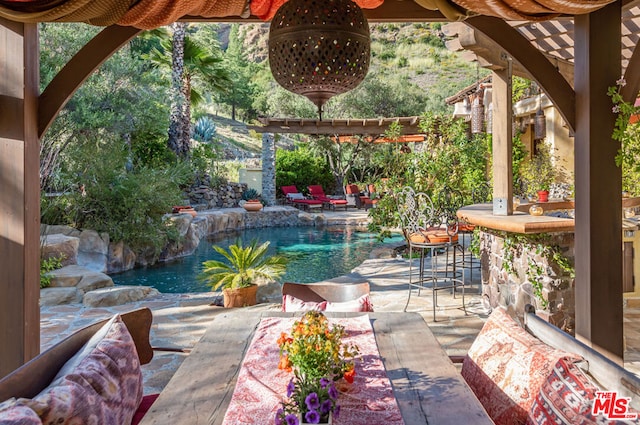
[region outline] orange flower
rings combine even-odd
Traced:
[[[351,384],[354,382],[354,378],[356,374],[355,369],[352,369],[344,373],[344,375],[343,375],[346,381]]]
[[[278,369],[283,370],[287,372],[291,372],[292,371],[291,364],[289,360],[287,355],[283,355],[280,359],[278,366]]]

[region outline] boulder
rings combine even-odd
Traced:
[[[132,269],[135,265],[136,261],[136,254],[122,241],[115,243],[110,243],[108,256],[107,273],[116,273]]]
[[[51,278],[51,283],[50,287],[72,287],[81,292],[81,296],[85,292],[104,287],[113,286],[113,281],[109,276],[103,273],[94,271],[78,265],[70,265],[54,271],[50,272]]]
[[[88,307],[105,307],[119,305],[142,300],[146,298],[159,295],[159,292],[154,288],[143,286],[115,286],[96,290],[84,294],[83,300],[83,304]]]
[[[41,235],[64,234],[62,235],[69,236],[78,237],[81,233],[78,229],[65,225],[53,225],[41,224]]]
[[[193,221],[193,215],[186,213],[179,214],[173,214],[166,217],[173,223],[181,238],[185,236],[189,230],[191,226],[191,222]]]
[[[41,236],[41,257],[45,259],[63,256],[62,263],[63,266],[77,264],[79,241],[78,237],[73,237],[62,234],[51,234],[47,235]]]
[[[77,264],[98,272],[106,272],[108,268],[107,268],[109,248],[109,235],[106,233],[98,234],[98,232],[94,230],[83,230],[79,238],[79,243]]]
[[[40,306],[49,306],[74,303],[78,303],[82,301],[82,294],[74,287],[50,287],[41,289],[40,294]]]

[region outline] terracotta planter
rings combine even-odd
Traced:
[[[549,192],[550,191],[544,190],[537,192],[538,198],[538,202],[548,202],[548,198]]]
[[[223,304],[225,308],[242,307],[247,306],[251,306],[256,304],[257,285],[252,285],[247,287],[231,289],[223,289]]]
[[[250,201],[246,201],[243,205],[243,207],[246,211],[253,212],[260,211],[263,207],[262,203],[259,201],[248,200]]]

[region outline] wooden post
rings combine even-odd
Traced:
[[[512,163],[512,101],[511,62],[509,58],[507,69],[492,71],[492,93],[493,115],[492,137],[493,153],[493,215],[513,215],[513,186]]]
[[[576,336],[596,349],[621,362],[623,354],[622,236],[621,169],[614,162],[620,145],[611,138],[615,121],[611,101],[607,94],[607,88],[614,85],[621,74],[621,2],[617,1],[593,13],[575,17],[575,81],[576,103],[575,170],[576,205],[575,220],[576,283],[575,287],[576,317]]]
[[[0,376],[4,376],[39,353],[40,329],[39,296],[39,147],[37,133],[37,106],[39,87],[38,38],[36,24],[22,24],[0,19],[0,345]]]

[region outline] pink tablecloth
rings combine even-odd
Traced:
[[[241,367],[234,392],[223,422],[225,425],[254,424],[272,424],[277,410],[286,394],[286,386],[293,374],[278,370],[279,351],[277,340],[282,332],[290,333],[294,318],[266,318],[261,320]],[[360,350],[359,359],[356,363],[356,376],[353,384],[340,387],[341,392],[337,401],[341,408],[340,415],[332,421],[336,425],[371,425],[375,424],[396,425],[404,424],[380,356],[368,315],[355,318],[343,319],[330,319],[330,323],[338,323],[344,326],[348,334],[345,342],[356,344]]]

